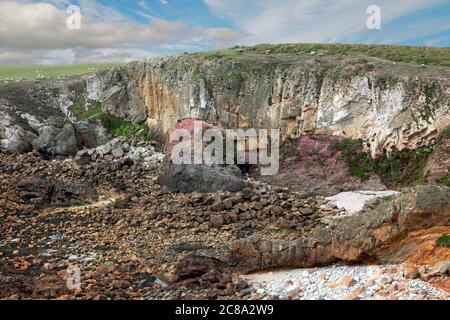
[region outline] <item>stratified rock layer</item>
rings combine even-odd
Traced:
[[[447,187],[428,186],[414,188],[406,191],[392,200],[381,201],[374,209],[364,211],[359,214],[328,219],[326,226],[315,228],[308,237],[301,237],[289,240],[274,236],[275,240],[265,236],[258,236],[236,242],[230,250],[229,261],[234,267],[246,272],[268,268],[281,267],[309,267],[328,264],[340,260],[348,262],[359,262],[372,259],[376,260],[382,253],[380,248],[384,245],[406,238],[410,232],[447,225],[450,215],[450,191]],[[415,248],[396,249],[405,250],[404,254]]]
[[[359,64],[349,58],[337,61],[335,56],[326,57],[270,56],[255,53],[231,56],[199,54],[150,59],[146,61],[130,63],[121,67],[80,77],[56,81],[45,85],[29,83],[11,84],[0,88],[1,149],[16,152],[26,149],[48,117],[53,116],[74,120],[73,107],[76,101],[82,109],[89,110],[93,105],[101,104],[103,111],[121,117],[127,117],[135,123],[145,123],[167,136],[184,118],[198,118],[214,125],[225,128],[280,128],[283,137],[316,134],[336,135],[356,139],[361,138],[374,156],[393,149],[404,150],[430,144],[450,122],[449,99],[449,71],[446,67],[419,69],[411,66],[371,61],[375,66],[375,70],[355,69]]]

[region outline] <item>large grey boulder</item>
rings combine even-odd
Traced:
[[[106,143],[110,140],[106,129],[100,126],[92,124],[87,121],[81,121],[74,124],[75,126],[79,143],[82,147],[93,148]]]
[[[0,128],[0,150],[4,152],[11,153],[22,153],[31,151],[32,147],[32,142],[36,137],[36,135],[29,131],[27,131],[23,128],[19,126],[7,126],[9,127]]]
[[[308,234],[289,239],[280,239],[277,233],[269,233],[257,238],[251,237],[237,241],[230,246],[228,261],[236,270],[247,272],[278,267],[313,267],[326,265],[339,261],[354,263],[368,261],[378,261],[385,264],[398,263],[403,263],[416,254],[418,247],[415,243],[426,243],[422,233],[432,228],[442,228],[447,226],[450,218],[450,191],[448,187],[432,185],[424,185],[403,190],[401,194],[397,195],[392,198],[379,199],[373,203],[374,208],[368,208],[356,214],[348,214],[327,219],[321,220],[323,224],[311,230]]]
[[[242,174],[236,166],[219,166],[197,165],[178,165],[174,164],[170,161],[166,161],[159,176],[159,181],[161,185],[173,192],[183,192],[181,193],[200,192],[231,191],[233,192],[241,190],[245,187],[245,183],[242,178]]]
[[[39,131],[39,136],[33,142],[33,147],[39,152],[50,155],[66,155],[64,156],[75,155],[82,147],[91,148],[104,144],[108,141],[108,136],[105,129],[96,125],[83,121],[84,122],[68,123],[61,128],[48,125],[42,127]]]
[[[39,137],[33,141],[33,145],[36,150],[43,153],[51,155],[71,155],[75,154],[78,150],[78,146],[76,133],[75,129],[72,124],[67,124],[61,129],[51,126],[46,126],[42,127],[39,131]]]

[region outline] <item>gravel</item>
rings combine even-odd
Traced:
[[[260,273],[242,276],[243,280],[251,284],[255,291],[253,298],[268,298],[277,297],[281,299],[308,300],[343,300],[347,299],[356,300],[419,300],[450,299],[450,295],[426,282],[418,279],[406,279],[403,275],[404,265],[364,266],[352,266],[334,265],[329,267],[306,269],[298,269]]]

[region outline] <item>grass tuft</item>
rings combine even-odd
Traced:
[[[102,109],[100,104],[96,104],[90,108],[86,109],[82,106],[81,101],[77,100],[74,104],[72,108],[73,116],[74,114],[75,118],[85,120],[93,117],[98,115],[102,113]]]
[[[439,247],[443,247],[450,248],[450,235],[443,235],[437,239],[436,242],[436,246]]]
[[[47,79],[56,79],[60,76],[70,76],[81,75],[107,69],[117,66],[119,64],[74,64],[70,65],[46,65],[14,66],[0,66],[0,79],[35,79],[39,76],[43,76]]]
[[[115,136],[119,136],[124,137],[131,140],[144,141],[149,141],[153,139],[154,135],[152,131],[144,124],[134,124],[128,120],[104,113],[102,113],[100,117],[101,122],[104,127],[111,133]]]
[[[345,162],[349,169],[350,174],[363,180],[367,180],[373,172],[377,174],[388,187],[401,187],[426,183],[424,169],[428,158],[434,152],[435,146],[417,148],[416,150],[410,151],[392,151],[390,155],[385,154],[374,159],[363,148],[362,140],[345,139],[343,142],[335,142],[330,145],[330,151],[334,152],[338,150],[341,152],[339,159]]]

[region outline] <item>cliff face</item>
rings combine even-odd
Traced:
[[[357,139],[362,138],[373,156],[395,147],[399,150],[416,148],[432,141],[443,128],[450,123],[449,96],[449,70],[440,69],[436,74],[429,70],[382,64],[373,71],[365,71],[364,67],[345,62],[337,66],[333,60],[312,59],[286,62],[283,57],[271,59],[266,57],[227,57],[195,55],[154,59],[127,67],[127,73],[131,76],[148,111],[147,123],[167,133],[176,125],[177,121],[189,117],[197,117],[207,122],[228,128],[281,128],[284,138],[288,135],[316,134],[339,135]]]
[[[145,123],[166,135],[184,118],[197,117],[209,123],[227,128],[280,128],[284,138],[309,134],[336,135],[357,139],[361,138],[373,156],[395,147],[399,150],[412,149],[431,143],[450,122],[449,98],[450,94],[450,68],[433,66],[421,67],[416,65],[392,62],[375,58],[356,56],[339,56],[323,53],[305,54],[258,52],[251,48],[241,49],[232,49],[218,53],[204,53],[151,59],[146,61],[130,63],[119,68],[48,84],[21,84],[13,90],[7,86],[1,89],[0,112],[3,116],[1,135],[3,150],[14,149],[22,136],[29,140],[37,135],[47,116],[65,117],[67,121],[74,121],[74,106],[77,102],[86,110],[99,103],[104,111],[122,117],[127,117],[136,123]]]

